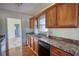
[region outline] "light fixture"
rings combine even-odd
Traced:
[[[17,3],[15,4],[19,7],[22,6],[23,3]]]

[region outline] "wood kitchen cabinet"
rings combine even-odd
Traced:
[[[28,41],[27,39],[28,43],[28,47],[31,47],[31,37],[32,36],[28,35]]]
[[[38,17],[37,16],[33,16],[33,17],[29,19],[30,30],[31,29],[35,29],[33,28],[37,27],[37,23]]]
[[[34,39],[31,35],[31,42],[30,40],[31,46],[30,48],[33,49],[34,47],[34,41],[33,43]]]
[[[31,19],[30,17],[29,24],[31,29],[34,29],[35,25],[35,20],[33,16]]]
[[[51,28],[56,27],[56,7],[52,7],[54,8],[49,8],[46,12],[46,28]]]
[[[67,3],[65,4],[61,4],[57,5],[57,27],[77,27],[77,13],[78,9],[77,11],[78,7],[77,4],[73,3]]]
[[[28,46],[29,47],[32,49],[33,49],[33,37],[30,35],[28,35],[28,40],[27,38]]]
[[[35,37],[34,40],[34,50],[36,55],[38,55],[38,38]]]
[[[38,38],[34,37],[30,35],[26,36],[28,37],[27,41],[28,43],[28,47],[32,50],[35,55],[38,55]]]
[[[41,13],[42,15],[44,12],[46,20],[46,26],[45,24],[46,28],[78,28],[79,26],[79,10],[78,12],[79,8],[79,4],[77,3],[57,3],[59,4],[55,4],[47,9]],[[35,17],[40,18],[39,17],[41,16],[37,16],[39,15],[39,14],[34,17],[30,18],[30,28],[33,28],[34,30],[35,24],[35,20],[36,22],[35,18],[36,19]]]
[[[79,23],[78,25],[79,19],[78,21],[79,17],[78,18],[79,14],[79,11],[78,13],[79,8],[79,4],[75,3],[62,3],[58,4],[54,4],[56,5],[50,7],[50,8],[46,10],[46,27],[49,28],[74,28],[79,27]]]
[[[29,35],[26,35],[27,44],[29,47]]]
[[[51,54],[51,56],[72,56],[72,54],[64,51],[60,49],[53,46],[52,45],[50,49],[52,50],[50,50]]]

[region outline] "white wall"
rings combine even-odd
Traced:
[[[15,26],[14,28],[15,24],[19,24],[20,26],[20,32],[19,30],[20,36],[22,35],[21,30],[21,19],[11,18],[7,18],[7,27],[8,35],[8,39],[15,38]]]
[[[6,32],[7,28],[6,25],[7,27],[7,22],[6,22],[8,17],[11,18],[23,19],[22,20],[22,32],[23,38],[22,36],[23,39],[21,40],[25,40],[25,34],[26,32],[30,32],[29,27],[29,23],[28,25],[29,19],[28,21],[29,16],[27,15],[25,15],[17,13],[11,12],[5,10],[1,10],[0,8],[0,32],[1,34],[5,34],[6,35],[5,38],[7,38],[7,33]],[[6,39],[1,43],[4,43],[3,46],[2,50],[4,51],[6,48]],[[23,43],[24,43],[24,42],[23,41]]]
[[[79,28],[52,28],[50,29],[49,30],[49,35],[54,36],[60,37],[69,38],[75,40],[79,40]]]
[[[29,17],[24,15],[22,17],[22,23],[21,21],[22,25],[22,29],[23,33],[22,35],[23,39],[23,45],[27,44],[26,43],[26,33],[33,32],[33,29],[30,29],[29,26]]]

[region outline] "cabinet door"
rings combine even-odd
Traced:
[[[27,44],[26,42],[27,46],[29,43],[29,35],[26,34],[26,40]]]
[[[38,39],[36,38],[34,38],[34,50],[36,54],[37,56],[38,54]]]
[[[33,41],[33,36],[31,36],[31,48],[33,51],[33,43],[34,39]]]
[[[55,7],[48,9],[46,12],[46,28],[51,28],[56,27],[56,7]]]
[[[77,16],[76,18],[77,14],[77,4],[73,4],[75,3],[71,4],[73,3],[66,4],[68,3],[64,4],[61,4],[57,5],[57,23],[58,27],[76,27],[77,25]]]
[[[35,25],[35,19],[34,18],[30,18],[30,23],[29,21],[30,28],[34,29]]]
[[[28,45],[30,48],[30,36],[28,34]]]
[[[28,46],[31,47],[31,37],[32,36],[28,35]]]
[[[73,55],[69,53],[57,48],[53,46],[51,46],[51,55],[54,56],[70,56]]]

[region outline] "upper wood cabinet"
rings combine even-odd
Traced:
[[[79,7],[77,3],[68,3],[62,4],[63,3],[60,4],[56,4],[48,9],[46,11],[46,27],[49,28],[73,28],[78,27],[79,23],[78,25],[78,20],[79,19],[78,15],[79,17],[78,13],[79,15],[78,9],[79,11]]]
[[[54,8],[49,8],[46,12],[46,28],[51,28],[56,27],[56,7],[52,7]]]
[[[79,27],[79,23],[78,25],[79,19],[79,10],[78,12],[79,8],[79,4],[77,3],[60,3],[56,4],[52,6],[39,15],[39,16],[37,15],[39,19],[40,16],[41,15],[44,13],[45,14],[46,22],[46,28],[75,28]],[[30,23],[30,28],[34,28],[35,24],[34,21],[36,20],[31,20],[35,18],[31,18]]]
[[[30,28],[33,29],[36,27],[37,27],[37,22],[38,18],[35,16],[31,18],[30,17],[29,22]]]
[[[35,22],[34,18],[30,18],[29,22],[30,20],[29,24],[31,26],[29,27],[33,29],[35,24]]]
[[[77,27],[77,8],[78,10],[77,4],[72,3],[66,4],[68,3],[64,4],[61,4],[57,5],[57,27]]]

